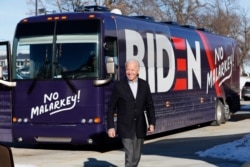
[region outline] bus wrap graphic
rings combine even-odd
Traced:
[[[44,94],[43,100],[44,98],[43,104],[39,105],[36,106],[31,108],[31,113],[30,118],[32,119],[37,116],[44,115],[42,114],[48,113],[51,115],[59,113],[64,111],[68,111],[73,109],[73,108],[77,105],[75,104],[80,102],[80,90],[78,90],[77,94],[68,96],[66,97],[60,97],[59,93],[57,92],[53,92],[49,94]]]
[[[201,32],[197,31],[197,32],[199,35],[200,36],[205,48],[206,54],[210,69],[210,72],[207,73],[207,94],[208,92],[208,88],[214,86],[215,86],[216,94],[220,97],[222,93],[219,87],[221,86],[223,82],[224,82],[232,76],[232,72],[235,58],[234,47],[235,46],[231,46],[231,54],[226,56],[225,53],[224,49],[222,46],[218,46],[218,47],[214,49],[214,55],[211,51],[211,49],[208,40],[205,35]]]

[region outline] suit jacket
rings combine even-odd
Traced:
[[[144,113],[146,109],[148,117],[149,124],[155,125],[156,120],[155,117],[155,112],[152,97],[148,83],[142,79],[138,78],[138,84],[137,95],[135,99],[132,92],[130,88],[127,78],[124,79],[117,82],[114,87],[108,107],[107,118],[107,123],[108,129],[115,128],[114,117],[114,113],[117,113],[117,132],[119,137],[124,138],[132,138],[135,132],[138,138],[145,138],[147,129]]]

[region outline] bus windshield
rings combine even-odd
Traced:
[[[13,79],[45,79],[62,78],[77,79],[93,77],[95,78],[99,76],[98,64],[99,54],[99,43],[100,33],[99,29],[94,29],[90,30],[91,23],[86,23],[86,21],[81,21],[76,21],[45,23],[39,23],[21,24],[18,26],[13,49]],[[79,26],[79,22],[81,22],[81,26]],[[26,31],[21,30],[26,28]],[[97,24],[96,21],[93,23]],[[28,31],[30,28],[31,32]]]

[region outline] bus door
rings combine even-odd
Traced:
[[[7,42],[0,42],[0,135],[0,142],[12,142],[12,90],[14,86],[15,88],[15,82],[10,82],[11,79],[9,75],[9,68],[8,64],[10,55],[10,43],[6,41]]]

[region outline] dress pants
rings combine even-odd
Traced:
[[[125,167],[137,167],[139,163],[141,156],[141,152],[144,141],[144,139],[138,139],[135,134],[133,138],[123,138],[122,141],[125,154]]]

